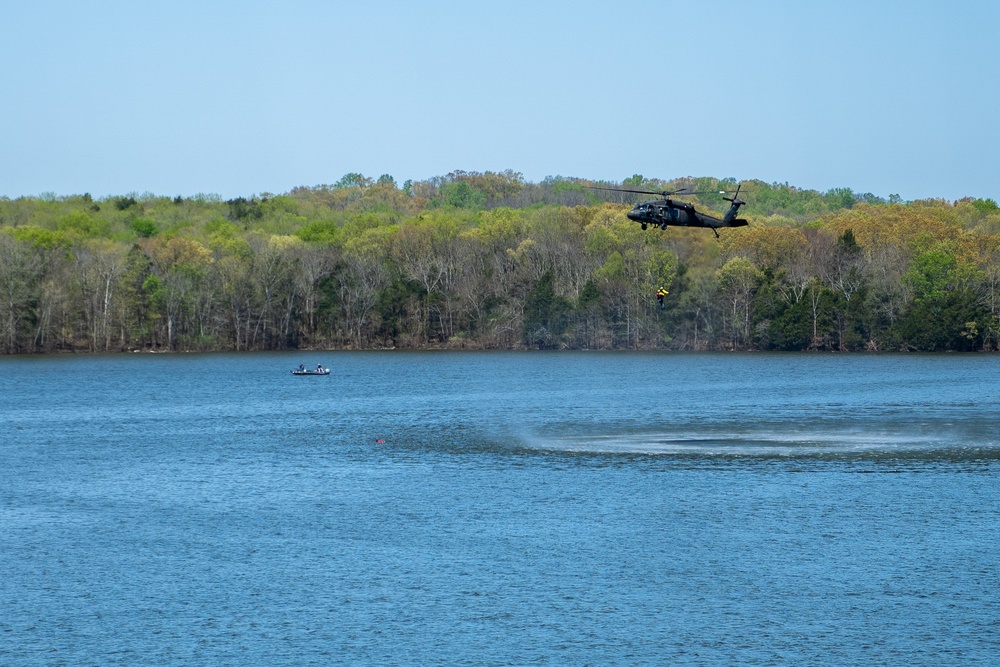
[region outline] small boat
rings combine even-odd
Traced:
[[[319,367],[319,368],[310,370],[308,369],[296,369],[291,371],[292,375],[304,376],[308,375],[313,376],[317,376],[330,375],[330,368],[325,368]]]

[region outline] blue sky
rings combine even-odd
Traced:
[[[981,197],[1000,199],[997,158],[1000,154],[999,3],[919,1],[687,1],[323,2],[310,0],[157,2],[39,0],[3,3],[4,34],[0,47],[0,196],[90,193],[96,197],[149,192],[165,196],[215,193],[227,198],[334,182],[347,172],[420,180],[457,170],[519,170],[530,182],[557,175],[619,181],[635,173],[666,179],[690,175],[758,179],[824,191],[836,187],[907,199]]]

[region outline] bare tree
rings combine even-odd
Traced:
[[[112,319],[120,286],[119,282],[126,269],[127,257],[127,249],[109,240],[97,239],[88,241],[76,252],[76,266],[84,313],[87,324],[88,341],[91,351],[109,351],[114,323]]]

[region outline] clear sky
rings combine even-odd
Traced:
[[[757,179],[824,191],[838,186],[902,199],[1000,197],[997,161],[1000,156],[1000,1],[893,0],[505,1],[230,1],[0,0],[0,196],[91,193],[95,197],[149,192],[167,196],[215,193],[227,198],[335,182],[346,172],[420,180],[457,170],[518,170],[531,182],[558,175],[619,181],[635,173],[666,179],[690,175]]]

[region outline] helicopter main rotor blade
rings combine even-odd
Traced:
[[[692,193],[686,193],[684,189],[669,191],[659,191],[647,190],[633,189],[615,188],[595,186],[584,186],[591,189],[595,189],[619,192],[647,194],[666,196],[677,194],[694,194]]]
[[[633,189],[615,188],[596,186],[584,186],[591,189],[595,189],[619,192],[621,192],[658,195],[664,197],[675,195],[688,196],[694,195],[723,194],[729,193],[734,191],[698,191],[690,192],[685,188],[669,191],[660,191]]]

